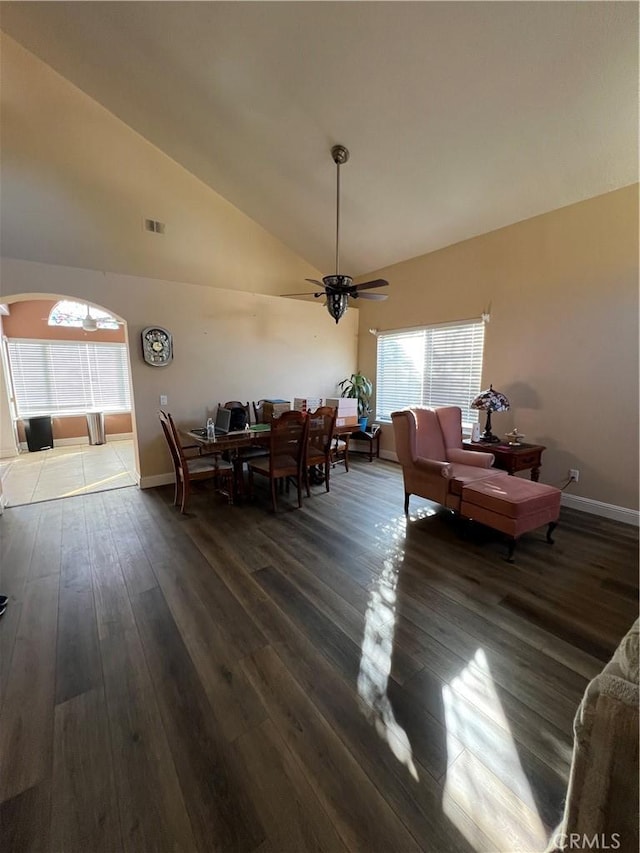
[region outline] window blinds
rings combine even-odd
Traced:
[[[413,405],[435,406],[454,405],[461,407],[463,425],[469,427],[478,420],[478,412],[470,408],[470,404],[480,391],[484,338],[484,323],[480,320],[379,334],[377,344],[376,419],[389,420],[391,412]]]
[[[7,346],[17,417],[24,417],[51,414],[81,414],[94,409],[106,412],[123,412],[131,410],[130,381],[126,345],[118,343],[96,343],[8,339]]]

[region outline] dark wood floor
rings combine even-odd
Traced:
[[[571,750],[573,716],[588,680],[599,671],[637,614],[638,544],[637,529],[564,510],[553,548],[545,544],[543,531],[525,537],[511,566],[502,541],[475,529],[463,537],[457,522],[427,502],[412,498],[412,518],[405,527],[400,469],[390,463],[354,461],[352,472],[335,469],[330,495],[318,488],[300,511],[285,499],[274,517],[264,491],[251,506],[230,507],[206,486],[195,494],[186,519],[171,507],[172,491],[127,489],[6,510],[2,520],[1,590],[12,598],[0,625],[3,701],[0,735],[0,838],[6,851],[279,851],[486,851],[541,850],[561,814]]]

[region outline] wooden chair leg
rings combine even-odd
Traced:
[[[188,500],[190,492],[190,482],[188,478],[183,481],[182,494],[181,509],[181,513],[185,513]]]
[[[304,468],[304,478],[307,496],[307,497],[311,497],[310,486],[310,482],[309,467],[305,465]]]
[[[409,505],[410,493],[405,491],[404,508],[404,512],[405,516],[408,516],[409,512]]]
[[[173,506],[178,506],[180,502],[181,498],[181,482],[179,474],[176,472],[175,486],[174,491],[174,497]]]
[[[345,469],[348,473],[349,469],[349,437],[347,435],[345,444],[344,459]]]
[[[329,475],[330,469],[330,462],[328,458],[325,461],[324,469],[325,477],[325,481],[326,491],[329,492],[330,490],[329,481],[330,473]]]
[[[271,491],[272,505],[274,513],[277,512],[277,505],[276,486],[276,482],[275,478],[270,478],[271,487]]]
[[[228,501],[229,505],[233,505],[234,501],[235,483],[236,478],[235,475],[235,469],[231,469],[227,475],[228,491]]]
[[[298,498],[298,507],[301,508],[302,506],[302,471],[300,470],[296,478]]]

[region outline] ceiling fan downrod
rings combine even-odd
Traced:
[[[337,181],[336,204],[336,249],[335,272],[336,277],[339,276],[339,245],[340,223],[340,166],[348,162],[350,155],[348,150],[345,146],[339,145],[334,145],[331,150],[332,157],[337,167]]]

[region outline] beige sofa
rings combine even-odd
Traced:
[[[571,771],[563,821],[550,840],[549,853],[572,850],[604,849],[637,852],[639,845],[639,789],[638,784],[639,762],[639,685],[638,657],[639,639],[639,619],[621,641],[613,657],[600,674],[589,683],[574,722],[574,747]]]

